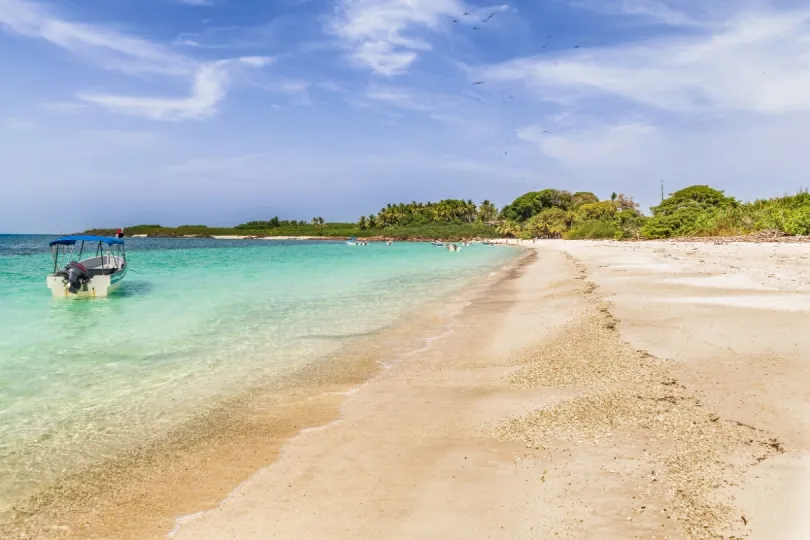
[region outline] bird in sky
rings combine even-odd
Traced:
[[[456,19],[455,19],[451,22],[456,23],[459,21]]]
[[[473,27],[472,30],[476,30],[479,28],[477,27]]]
[[[470,13],[466,12],[462,15],[465,16],[470,15],[468,14]]]
[[[579,47],[581,46],[577,45],[573,48],[576,49],[581,48]]]
[[[486,23],[496,15],[496,12],[494,12],[492,13],[484,19],[483,18],[482,22]]]
[[[472,84],[474,85],[479,85],[484,84],[484,81],[477,81]]]

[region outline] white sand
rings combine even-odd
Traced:
[[[394,366],[347,398],[340,422],[301,434],[288,443],[278,461],[255,475],[218,506],[179,523],[174,538],[182,540],[341,538],[405,539],[542,538],[710,538],[715,533],[765,539],[810,539],[810,395],[807,388],[810,371],[810,274],[808,245],[635,243],[546,241],[525,244],[537,250],[538,258],[514,277],[473,301],[458,318],[454,329],[427,349]],[[635,398],[652,395],[650,405]],[[605,403],[602,410],[587,403]]]

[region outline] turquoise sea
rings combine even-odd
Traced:
[[[517,255],[516,250],[475,245],[455,254],[423,243],[374,244],[351,248],[342,242],[258,241],[194,239],[126,239],[130,269],[119,291],[106,299],[52,299],[44,281],[52,266],[48,242],[53,236],[0,235],[0,511],[58,477],[177,425],[201,407],[277,376],[333,351],[354,336],[371,334],[395,322],[397,318],[500,266]]]

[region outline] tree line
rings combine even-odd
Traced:
[[[549,189],[523,194],[501,210],[498,231],[503,236],[524,238],[611,239],[658,239],[691,236],[718,236],[743,235],[761,231],[772,231],[789,235],[810,235],[810,194],[803,190],[794,195],[744,202],[706,185],[694,185],[672,193],[658,205],[650,208],[650,216],[643,215],[631,196],[613,193],[609,200],[601,201],[592,193]]]
[[[431,202],[423,203],[414,201],[410,203],[389,204],[377,213],[366,216],[361,216],[357,223],[360,230],[398,226],[406,226],[454,223],[458,224],[479,222],[484,223],[496,219],[498,215],[498,208],[491,202],[485,199],[479,206],[471,200],[451,199],[445,199],[435,203]]]
[[[528,238],[605,239],[651,239],[692,236],[737,235],[766,230],[789,235],[810,235],[810,194],[803,190],[794,195],[744,202],[706,185],[695,185],[677,191],[652,208],[649,216],[643,214],[631,196],[614,193],[606,200],[601,200],[592,192],[572,192],[551,188],[525,193],[500,209],[488,199],[476,204],[472,200],[446,199],[437,202],[388,204],[377,213],[362,217],[355,223],[327,223],[321,216],[308,220],[281,220],[277,216],[265,221],[251,221],[229,228],[209,228],[203,225],[188,225],[177,227],[162,227],[156,224],[127,227],[127,235],[144,234],[152,236],[223,235],[247,235],[266,236],[305,235],[334,237],[363,236],[383,236],[402,239],[444,238],[449,239],[507,237]],[[116,229],[94,229],[95,234],[113,234]]]

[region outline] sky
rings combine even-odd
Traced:
[[[353,221],[389,203],[457,198],[493,201],[501,207],[523,193],[548,187],[593,192],[604,199],[613,192],[631,194],[645,209],[659,201],[662,181],[667,193],[692,184],[709,184],[743,200],[793,193],[810,182],[810,6],[798,0],[516,0],[504,4],[458,0],[59,0],[0,0],[0,233],[63,232],[146,223],[227,225],[272,218]]]

